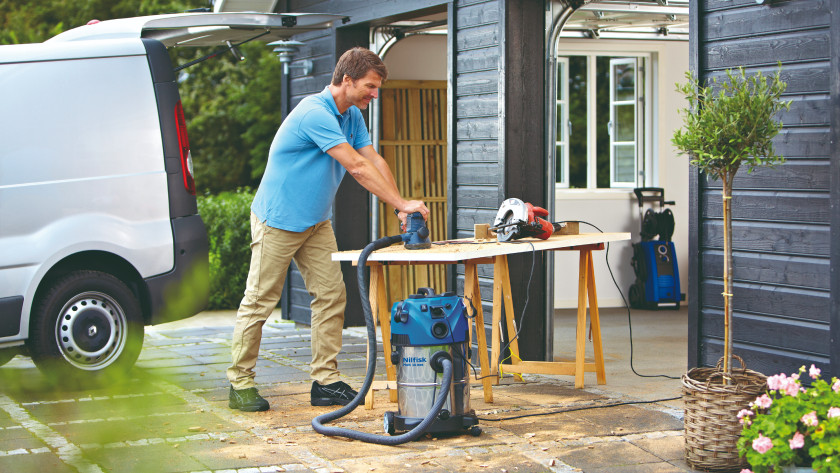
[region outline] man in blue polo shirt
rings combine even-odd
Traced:
[[[361,113],[378,94],[378,90],[387,76],[387,69],[376,54],[364,48],[353,48],[342,55],[335,68],[331,84],[320,93],[303,99],[282,123],[271,145],[265,172],[251,207],[252,254],[244,297],[239,308],[232,341],[233,365],[226,371],[230,384],[229,407],[245,411],[264,411],[270,407],[255,389],[255,367],[264,323],[279,301],[289,264],[293,259],[302,273],[308,292],[315,297],[311,303],[312,360],[310,367],[312,405],[346,405],[357,393],[340,379],[336,358],[341,349],[346,294],[339,263],[331,260],[331,253],[338,251],[330,219],[336,191],[346,171],[361,185],[397,210],[404,224],[407,213],[420,212],[426,217],[429,211],[422,201],[405,200],[397,189],[394,178],[384,159],[374,149]]]

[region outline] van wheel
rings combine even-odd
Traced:
[[[106,379],[110,381],[122,379],[136,361],[142,347],[144,326],[139,303],[134,295],[125,284],[112,275],[97,271],[75,271],[52,282],[42,299],[37,301],[31,328],[30,348],[32,359],[41,371],[50,378],[82,384]]]

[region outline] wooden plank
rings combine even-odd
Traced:
[[[815,256],[828,256],[830,245],[830,228],[827,226],[798,224],[733,221],[732,226],[733,249],[737,250],[780,253],[789,254]],[[704,239],[703,243],[705,247],[723,248],[723,220],[705,220],[702,224]]]
[[[492,23],[474,27],[463,31],[456,35],[456,47],[458,51],[472,50],[474,49],[492,47],[499,45],[499,28],[498,24]]]
[[[530,238],[503,243],[493,241],[489,242],[476,243],[471,238],[464,244],[453,243],[441,245],[432,245],[430,249],[408,250],[398,244],[372,252],[368,259],[369,262],[397,261],[418,262],[457,262],[472,259],[481,259],[504,255],[527,253],[530,258],[530,253],[551,250],[561,250],[566,248],[629,240],[631,233],[582,233],[577,235],[554,235],[546,240]],[[332,253],[332,261],[357,261],[361,250],[353,250]]]
[[[578,295],[578,304],[577,311],[575,353],[575,387],[579,389],[584,387],[584,372],[586,328],[587,294],[587,285],[589,265],[591,257],[591,253],[587,252],[581,252],[579,260]]]
[[[458,5],[455,21],[455,26],[458,31],[456,37],[465,34],[463,30],[477,26],[496,23],[500,20],[500,3],[496,1],[486,1],[484,2],[477,2],[467,5]]]
[[[830,214],[829,203],[829,194],[824,192],[790,192],[768,191],[741,191],[735,190],[732,196],[732,217],[736,219],[767,220],[782,221],[792,223],[829,223]],[[713,218],[722,218],[722,193],[716,189],[710,189],[703,192],[705,204],[702,217]]]
[[[382,85],[381,90],[398,89],[441,89],[445,90],[447,87],[447,82],[444,80],[397,80],[389,79]]]
[[[783,67],[780,73],[781,80],[787,84],[784,94],[828,93],[830,85],[830,63],[825,61],[800,64],[788,64]],[[779,68],[775,65],[762,67],[744,69],[749,76],[759,72],[768,77],[773,75]],[[716,79],[720,82],[726,79],[726,71],[716,71],[705,76],[710,79]]]
[[[480,304],[473,304],[476,309],[475,318],[476,334],[481,371],[480,369],[481,380],[483,385],[484,397],[485,402],[491,403],[493,401],[492,392],[492,380],[487,348],[487,337],[484,329],[485,325],[483,315],[483,306]],[[476,266],[473,264],[466,264],[465,269],[466,275],[465,298],[472,301],[481,301],[481,294],[476,271]]]
[[[830,161],[826,160],[789,160],[784,163],[771,168],[764,167],[755,169],[753,173],[742,172],[735,176],[734,187],[740,190],[754,189],[790,190],[803,190],[828,191],[830,183]],[[722,187],[717,179],[704,182],[704,189],[715,189],[718,193]]]
[[[774,147],[777,153],[788,158],[802,157],[813,160],[819,158],[827,158],[831,155],[832,143],[832,137],[829,127],[814,127],[801,129],[793,128],[785,128],[773,139]]]
[[[812,352],[828,357],[830,353],[830,323],[818,323],[796,319],[734,312],[732,322],[732,331],[735,342],[753,344],[785,350],[799,350],[806,346]],[[708,309],[702,311],[703,323],[701,327],[701,334],[705,337],[718,338],[723,336],[723,311]]]
[[[701,53],[706,59],[706,66],[710,69],[721,69],[729,67],[744,66],[771,65],[779,61],[783,63],[822,60],[828,59],[830,34],[825,30],[816,30],[812,32],[802,32],[774,35],[772,42],[763,37],[710,42],[705,44]]]
[[[753,8],[741,8],[712,12],[702,17],[701,22],[703,34],[709,40],[765,34],[774,34],[779,32],[813,28],[820,26],[829,27],[831,14],[827,0],[780,2],[771,8],[753,4]]]
[[[830,293],[816,290],[743,283],[735,282],[733,286],[733,309],[738,312],[792,317],[817,322],[828,323],[830,313]],[[704,309],[723,309],[723,285],[721,280],[703,280],[700,284],[700,303]]]
[[[465,96],[476,95],[497,94],[499,85],[498,74],[498,70],[483,70],[473,67],[473,70],[463,70],[459,69],[459,74],[455,77],[456,87],[456,94],[459,98]],[[469,62],[469,58],[465,58],[465,62]]]
[[[595,361],[595,367],[597,384],[601,385],[606,384],[605,368],[604,363],[602,338],[598,306],[598,302],[594,271],[593,256],[590,249],[586,251],[581,251],[581,254],[587,254],[587,283],[590,318],[590,333],[593,343],[593,350]]]
[[[500,65],[499,48],[496,46],[463,51],[458,51],[455,58],[458,71],[462,74],[474,72],[483,72],[498,71]]]
[[[829,123],[829,117],[830,100],[828,94],[816,94],[791,98],[793,99],[789,110],[783,110],[778,113],[776,118],[786,126],[803,126],[812,127],[827,126]]]
[[[456,151],[459,163],[474,162],[498,162],[498,140],[471,140],[469,141],[459,141],[456,147]]]
[[[748,368],[769,375],[780,373],[792,374],[798,372],[800,366],[814,364],[829,373],[829,359],[806,351],[782,350],[772,348],[740,343],[736,343],[734,347],[734,353],[744,358]],[[713,366],[723,354],[723,346],[722,341],[714,339],[704,338],[701,344],[700,360],[703,366]]]
[[[830,266],[828,258],[797,256],[740,252],[735,251],[733,255],[733,278],[738,281],[749,283],[759,283],[828,290],[830,282]],[[700,259],[704,275],[709,278],[722,278],[723,268],[723,255],[721,250],[706,250],[702,254]]]
[[[497,163],[461,163],[456,166],[456,183],[458,186],[465,185],[494,185],[498,188],[502,173],[502,167]],[[491,205],[497,205],[499,204],[491,201]]]

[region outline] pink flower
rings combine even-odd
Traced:
[[[770,390],[781,390],[783,386],[783,381],[786,386],[786,376],[783,372],[782,374],[774,375],[767,378],[767,385]]]
[[[739,472],[742,473],[753,473],[752,470],[748,469],[743,469]]]
[[[790,379],[797,380],[800,378],[800,374],[798,373],[796,373],[791,375]],[[804,365],[802,368],[804,372]]]
[[[831,407],[828,411],[827,416],[828,418],[839,417],[840,417],[840,408],[836,407]]]
[[[812,364],[809,371],[809,374],[812,379],[816,379],[820,376],[821,370],[814,365]]]
[[[743,409],[738,412],[737,416],[739,420],[740,423],[746,425],[750,425],[751,423],[750,416],[756,414],[752,411],[748,409]]]
[[[773,444],[771,438],[765,437],[760,433],[758,437],[752,443],[752,448],[761,454],[766,452],[772,448]]]
[[[801,421],[807,426],[816,426],[818,425],[818,421],[817,416],[815,411],[813,411],[809,413],[802,416]]]
[[[833,391],[838,392],[840,392],[840,379],[836,379],[832,386]]]
[[[796,396],[799,392],[800,386],[796,380],[789,378],[786,386],[784,386],[783,390],[787,395],[792,396]]]
[[[804,436],[800,432],[796,432],[793,437],[789,440],[789,444],[791,449],[798,449],[804,447]]]
[[[769,408],[772,404],[772,399],[765,394],[763,394],[763,395],[757,398],[756,399],[754,405],[765,409]]]

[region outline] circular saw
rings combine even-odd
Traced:
[[[529,237],[535,237],[541,239],[548,239],[556,231],[563,227],[563,223],[551,223],[541,217],[548,217],[548,210],[522,201],[517,198],[509,198],[502,202],[490,230],[496,232],[498,241],[503,242]]]

